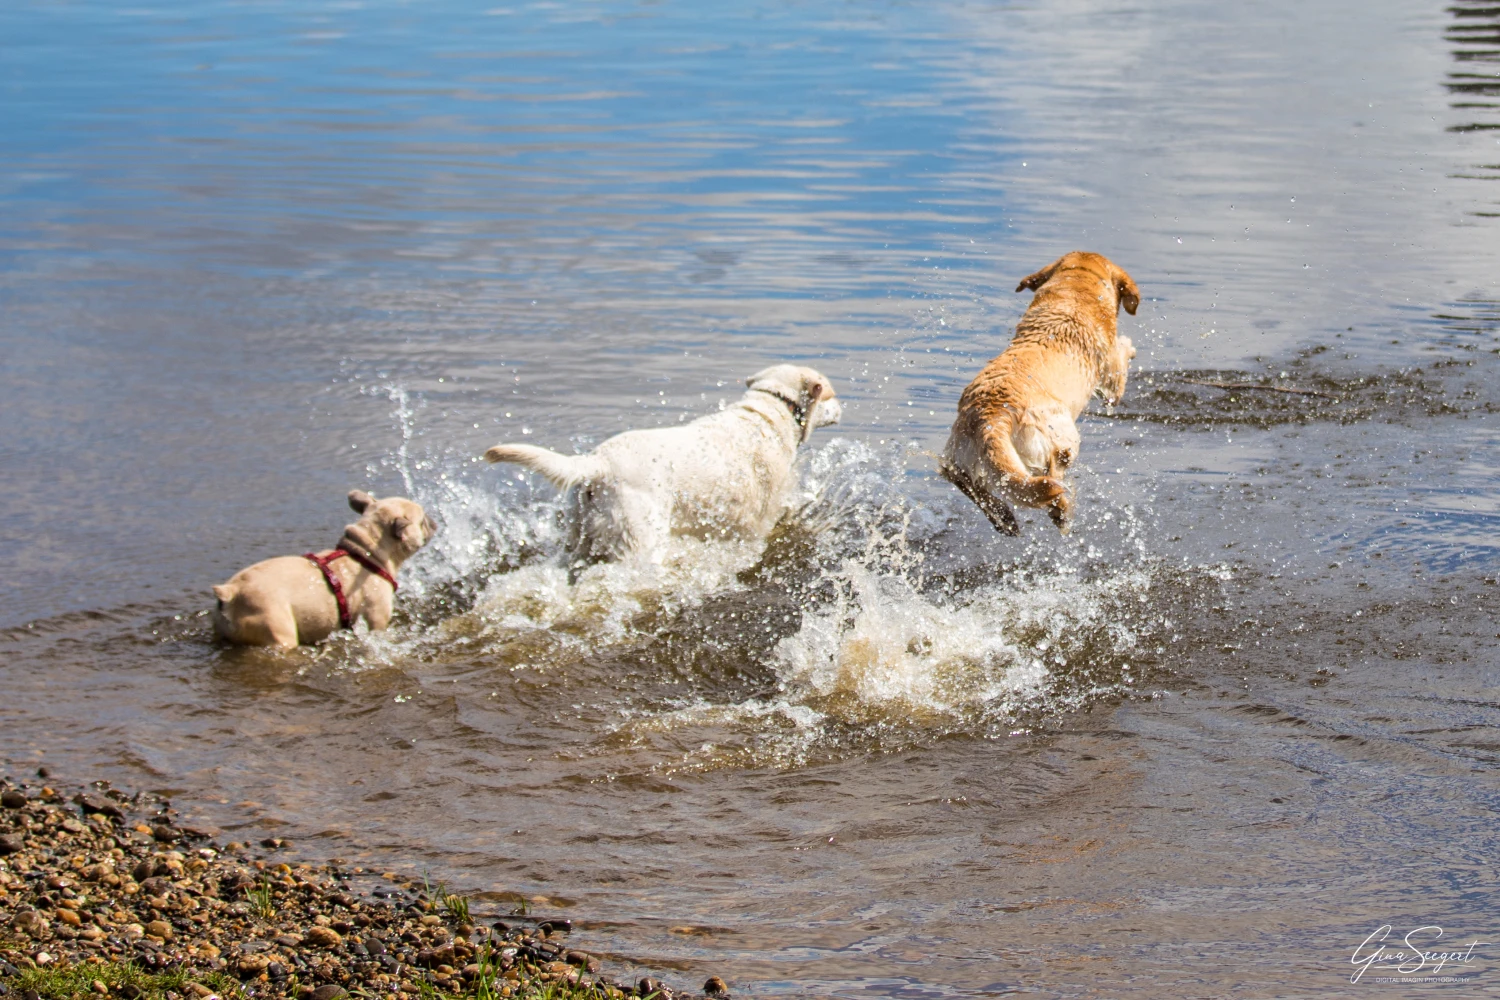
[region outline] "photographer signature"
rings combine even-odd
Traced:
[[[1405,977],[1424,972],[1429,975],[1439,975],[1447,965],[1463,966],[1473,963],[1475,947],[1488,942],[1472,941],[1463,950],[1453,951],[1425,950],[1423,945],[1432,946],[1443,936],[1443,929],[1435,924],[1416,927],[1399,940],[1399,945],[1387,944],[1393,931],[1392,925],[1386,924],[1376,929],[1356,948],[1350,961],[1356,968],[1350,979],[1350,983],[1358,983],[1365,972],[1371,969],[1393,971]]]

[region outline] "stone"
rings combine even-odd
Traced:
[[[342,937],[330,927],[315,926],[310,928],[306,936],[306,941],[316,946],[328,948],[337,947],[342,941]]]
[[[178,831],[165,824],[158,824],[151,827],[150,832],[155,840],[162,843],[172,843],[179,839],[181,835]]]
[[[241,975],[258,975],[266,971],[271,961],[268,956],[259,954],[241,956],[236,965]]]
[[[79,806],[85,814],[100,814],[113,818],[123,819],[124,815],[120,808],[106,796],[90,793],[80,793],[74,797],[73,802]]]
[[[309,1000],[336,1000],[347,995],[347,991],[335,984],[325,984],[312,991],[309,995]]]
[[[164,920],[153,920],[145,925],[145,933],[150,936],[159,938],[165,941],[173,939],[173,929],[170,923]]]
[[[711,976],[705,982],[703,986],[703,991],[706,995],[713,996],[727,996],[729,991],[725,982],[719,976]]]
[[[76,928],[82,926],[82,919],[76,912],[70,909],[60,908],[55,911],[55,918],[60,922]]]
[[[47,929],[48,923],[41,915],[31,908],[22,908],[16,912],[9,925],[14,929],[31,936],[38,936]]]
[[[12,834],[10,835],[0,835],[0,856],[3,856],[18,853],[25,847],[21,835]]]
[[[24,793],[16,789],[7,789],[0,793],[0,806],[10,809],[22,809],[27,803],[27,799]]]
[[[663,984],[658,980],[651,977],[644,977],[637,982],[636,992],[641,997],[646,997],[655,994],[660,994],[663,989]]]

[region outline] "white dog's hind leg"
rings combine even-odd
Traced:
[[[617,529],[623,553],[660,565],[671,534],[671,498],[657,495],[647,491],[622,487],[617,496],[619,523]]]

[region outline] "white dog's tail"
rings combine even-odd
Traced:
[[[541,474],[561,490],[582,483],[602,479],[608,471],[608,464],[598,455],[567,456],[544,448],[521,444],[501,444],[489,448],[483,455],[490,464],[503,462],[518,464]]]

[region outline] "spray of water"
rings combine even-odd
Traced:
[[[570,581],[562,551],[564,505],[549,486],[475,464],[469,456],[412,457],[417,407],[404,391],[391,391],[402,442],[395,459],[411,478],[411,492],[437,517],[443,531],[412,563],[401,626],[367,645],[368,661],[385,665],[449,663],[456,669],[538,678],[598,707],[602,720],[578,751],[586,756],[644,752],[654,770],[799,765],[813,757],[907,746],[953,732],[1000,737],[1096,701],[1132,692],[1139,677],[1139,659],[1160,641],[1161,625],[1148,614],[1156,590],[1179,573],[1147,555],[1139,526],[1127,509],[1100,510],[1109,532],[1062,547],[1053,535],[1033,532],[1020,549],[1000,546],[992,533],[963,534],[977,519],[943,483],[910,472],[922,462],[903,449],[831,437],[802,462],[800,492],[770,543],[677,540],[659,565],[597,564]],[[509,697],[497,682],[494,698]]]

